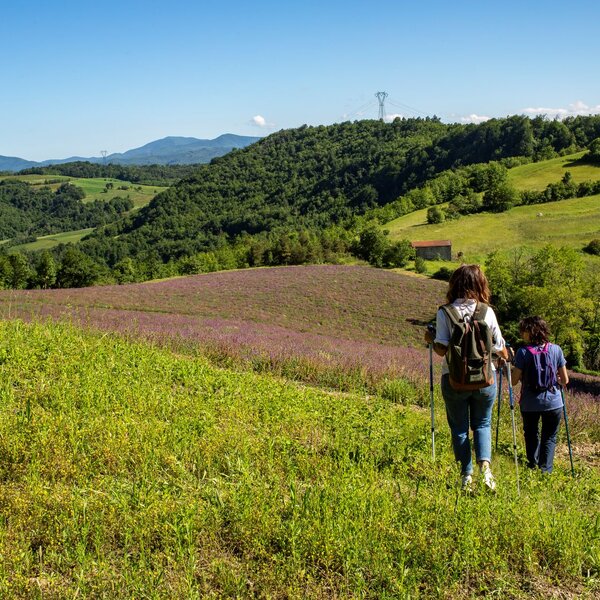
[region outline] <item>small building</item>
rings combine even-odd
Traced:
[[[435,240],[433,241],[416,241],[411,243],[412,247],[415,249],[416,257],[420,257],[426,260],[445,260],[449,261],[452,259],[451,240]]]

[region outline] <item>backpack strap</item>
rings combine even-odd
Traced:
[[[449,317],[453,325],[455,325],[463,322],[463,319],[457,308],[451,304],[447,304],[440,307]],[[486,303],[477,302],[475,309],[470,319],[472,321],[476,320],[484,322],[488,307]]]
[[[453,325],[457,325],[463,322],[463,320],[458,310],[454,306],[450,304],[440,306],[440,309],[443,310],[450,320]]]
[[[472,320],[484,321],[487,312],[488,306],[487,304],[480,302],[478,302],[476,306],[475,310],[472,316]]]

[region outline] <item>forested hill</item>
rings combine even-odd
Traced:
[[[388,124],[378,121],[364,121],[280,131],[243,150],[236,150],[199,168],[193,176],[183,180],[162,194],[128,220],[108,226],[83,243],[86,252],[111,264],[126,256],[156,254],[163,260],[211,249],[245,232],[250,234],[277,229],[324,228],[363,213],[370,208],[388,203],[442,171],[466,165],[516,157],[538,160],[583,148],[600,135],[600,116],[571,118],[561,121],[515,116],[487,121],[479,125],[443,124],[436,118],[396,120]]]

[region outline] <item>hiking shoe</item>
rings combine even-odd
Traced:
[[[461,475],[461,490],[464,492],[470,492],[472,491],[472,487],[473,479],[471,474]]]
[[[496,490],[496,483],[490,468],[487,466],[481,470],[483,483],[490,491],[495,492]]]

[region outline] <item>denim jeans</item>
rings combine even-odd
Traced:
[[[491,423],[492,411],[496,395],[496,383],[478,390],[470,391],[456,391],[450,385],[448,375],[443,375],[441,385],[442,393],[445,403],[447,418],[450,427],[455,458],[461,465],[461,471],[463,475],[471,474],[473,470],[469,432],[469,426],[473,432],[473,442],[477,461],[491,461]]]
[[[543,472],[551,473],[553,468],[553,462],[556,444],[557,435],[562,416],[562,408],[545,411],[521,412],[523,423],[526,451],[528,462],[528,466],[531,468],[539,467]],[[539,422],[541,418],[541,437],[539,430]]]

